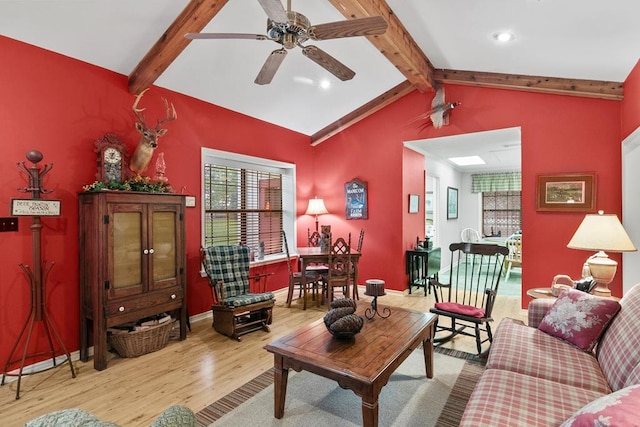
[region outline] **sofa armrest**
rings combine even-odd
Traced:
[[[528,325],[532,327],[537,328],[541,322],[543,318],[550,309],[557,299],[554,298],[539,298],[531,301],[528,306]]]

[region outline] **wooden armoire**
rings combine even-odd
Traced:
[[[165,312],[171,312],[180,321],[180,339],[186,339],[186,272],[184,212],[185,206],[185,197],[177,194],[157,194],[117,191],[101,191],[79,193],[79,247],[80,313],[80,359],[88,362],[88,349],[92,341],[94,349],[94,368],[101,371],[107,367],[107,328],[136,321],[142,318]]]

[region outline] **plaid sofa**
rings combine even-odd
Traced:
[[[514,319],[503,319],[497,328],[483,375],[474,389],[461,420],[460,426],[559,426],[587,404],[599,398],[640,382],[640,283],[625,294],[620,302],[621,309],[601,338],[595,351],[589,354],[566,342],[540,331],[537,327],[545,313],[554,304],[554,299],[537,299],[530,302],[528,316],[529,327]]]

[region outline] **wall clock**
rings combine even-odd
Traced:
[[[96,181],[107,182],[115,181],[122,182],[126,180],[125,172],[125,168],[128,163],[126,149],[124,145],[115,134],[110,133],[106,134],[95,142],[95,150],[97,157],[97,162],[98,170],[96,176]]]

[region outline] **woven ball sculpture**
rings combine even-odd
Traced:
[[[349,298],[341,298],[331,302],[330,306],[331,308],[324,317],[324,322],[329,332],[337,338],[350,338],[359,333],[364,323],[364,319],[358,315],[354,314],[356,309],[356,302]]]

